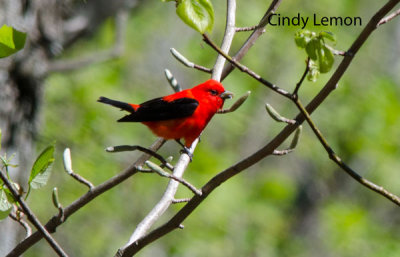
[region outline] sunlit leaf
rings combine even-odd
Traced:
[[[332,67],[334,62],[334,58],[333,54],[330,49],[329,49],[324,45],[319,49],[318,50],[318,55],[319,69],[321,73],[326,73],[330,71]]]
[[[0,58],[3,58],[11,55],[20,50],[24,47],[26,39],[26,33],[21,32],[17,30],[12,27],[5,25],[3,25],[0,29]]]
[[[321,38],[330,40],[331,41],[335,43],[336,43],[336,39],[335,35],[331,32],[325,31],[323,31],[319,33]]]
[[[6,193],[4,189],[0,189],[0,220],[5,219],[9,214],[11,210],[12,205],[11,204],[8,200],[7,194]]]
[[[210,32],[212,29],[214,21],[214,12],[213,7],[210,0],[181,0],[176,4],[178,4],[176,10],[178,16],[188,25],[202,34],[206,32],[206,31]]]
[[[297,46],[301,48],[305,48],[308,43],[311,39],[309,31],[304,31],[302,30],[295,33],[295,42]]]
[[[54,145],[51,145],[46,148],[39,156],[36,160],[32,168],[29,180],[29,184],[33,189],[37,189],[42,187],[46,184],[49,177],[50,176],[51,166],[54,161],[54,149],[55,149]]]
[[[308,55],[311,59],[315,61],[318,58],[317,53],[318,50],[321,46],[321,44],[319,40],[315,38],[313,38],[306,46],[306,51]]]

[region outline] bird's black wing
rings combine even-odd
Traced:
[[[174,119],[187,117],[193,114],[199,104],[198,100],[191,98],[182,98],[171,101],[166,101],[161,98],[156,98],[140,104],[140,107],[134,112],[121,118],[118,122],[137,122],[158,121]]]

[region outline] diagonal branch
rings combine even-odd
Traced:
[[[234,56],[233,58],[238,61],[240,61],[247,53],[250,49],[255,43],[255,42],[265,31],[265,27],[267,26],[269,17],[276,11],[280,4],[281,4],[282,0],[273,0],[270,5],[263,17],[261,19],[259,23],[256,27],[257,27]],[[232,64],[227,64],[222,73],[221,80],[222,81],[223,80],[233,71],[234,67]]]
[[[4,173],[0,172],[0,177],[1,179],[10,191],[14,198],[19,204],[24,212],[27,216],[29,220],[36,228],[39,232],[46,240],[53,249],[56,252],[58,256],[63,257],[68,257],[68,256],[58,243],[50,234],[48,230],[43,226],[39,220],[35,215],[30,209],[21,196],[13,186]]]
[[[330,146],[320,131],[312,120],[310,115],[298,99],[293,101],[304,116],[306,120],[310,126],[320,142],[323,146],[328,154],[330,159],[332,160],[343,170],[358,182],[363,185],[372,190],[382,195],[394,203],[400,206],[400,198],[386,190],[382,187],[377,185],[361,176],[355,171],[352,169],[344,162],[341,159],[334,151]]]
[[[277,93],[284,96],[288,98],[291,98],[291,94],[283,89],[270,82],[266,80],[256,73],[244,65],[238,62],[227,54],[213,42],[211,40],[206,34],[203,34],[203,40],[208,44],[222,56],[241,71],[248,74],[249,75],[261,83],[265,85]]]
[[[167,188],[168,193],[166,192],[161,200],[138,226],[128,243],[116,253],[116,256],[129,256],[131,255],[128,249],[137,244],[137,241],[145,235],[158,218],[168,207],[174,200],[174,196],[178,186],[179,182],[171,180]],[[235,28],[236,0],[227,0],[227,14],[225,32],[221,48],[228,53],[235,33]],[[190,161],[188,154],[182,154],[174,170],[173,175],[181,178]],[[220,81],[225,59],[223,56],[219,55],[212,70],[212,79]],[[191,146],[190,151],[192,154],[199,140],[196,139]],[[178,228],[182,225],[178,223]],[[160,204],[165,202],[168,204]]]

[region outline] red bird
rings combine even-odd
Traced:
[[[223,107],[224,100],[233,97],[232,93],[225,90],[222,84],[217,81],[211,79],[190,89],[188,89],[163,97],[153,99],[140,104],[131,104],[109,99],[105,97],[100,97],[97,102],[105,103],[129,112],[131,113],[118,120],[118,122],[140,122],[147,126],[156,135],[165,139],[175,139],[179,144],[183,146],[185,152],[189,153],[188,149],[194,141],[201,133],[215,113]],[[182,137],[185,141],[184,145],[179,141]]]

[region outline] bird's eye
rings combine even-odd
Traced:
[[[209,92],[213,95],[215,96],[219,94],[218,93],[216,90],[210,90]]]

